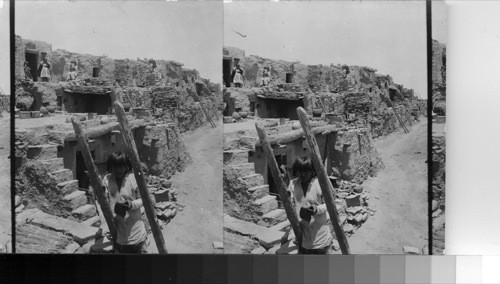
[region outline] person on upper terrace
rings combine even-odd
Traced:
[[[28,80],[32,81],[33,79],[33,77],[31,73],[31,68],[30,68],[28,63],[26,60],[24,63],[24,68],[25,78]]]
[[[241,66],[239,60],[236,60],[236,65],[233,69],[231,75],[231,80],[233,83],[235,87],[239,88],[243,87],[243,83],[244,77],[243,78],[244,70]]]
[[[270,76],[270,70],[267,66],[263,68],[263,73],[261,81],[261,87],[264,86],[268,86],[270,82],[271,77]]]
[[[77,64],[75,60],[72,60],[70,63],[70,65],[68,75],[68,81],[73,81],[77,79]]]
[[[40,64],[39,67],[40,76],[43,82],[49,82],[51,77],[51,63],[46,59],[48,58],[44,58]]]

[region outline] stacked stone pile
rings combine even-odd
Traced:
[[[178,210],[182,210],[182,206],[177,203],[177,193],[176,189],[172,187],[172,182],[168,179],[156,176],[150,176],[149,179],[148,189],[153,196],[154,197],[156,213],[158,218],[169,223],[172,218],[176,216]]]
[[[335,201],[339,215],[341,225],[346,233],[349,234],[353,233],[354,228],[359,227],[367,220],[369,215],[374,215],[374,210],[368,209],[368,204],[369,196],[364,191],[364,187],[359,184],[346,181],[340,181],[338,187],[336,190],[336,197]]]

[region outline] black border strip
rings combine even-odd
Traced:
[[[11,241],[12,253],[16,253],[15,216],[15,171],[14,173],[15,165],[15,143],[14,145],[15,137],[15,0],[9,1],[10,21],[10,86],[10,148],[10,160],[11,196]]]
[[[432,1],[428,0],[426,2],[427,38],[427,100],[428,140],[428,156],[427,160],[428,170],[428,247],[428,254],[433,256],[433,239],[432,208],[433,192],[432,185],[433,177],[432,154],[432,107],[433,103],[432,96],[432,49]]]

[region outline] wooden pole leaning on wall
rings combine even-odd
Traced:
[[[323,99],[322,97],[318,97],[318,99],[322,108],[324,114],[328,113],[327,112],[327,110],[324,104]]]
[[[256,129],[263,149],[266,156],[266,159],[272,174],[273,179],[275,182],[288,219],[289,220],[297,240],[300,246],[302,239],[302,231],[300,227],[300,223],[297,214],[288,194],[287,187],[280,173],[277,162],[275,158],[274,153],[270,144],[267,139],[267,135],[263,126],[256,122]]]
[[[113,212],[111,208],[107,198],[105,194],[105,187],[100,177],[96,166],[93,161],[88,143],[87,138],[78,119],[77,120],[74,116],[71,120],[75,132],[75,136],[80,147],[81,147],[84,160],[90,179],[90,182],[97,199],[102,211],[112,237],[114,243],[116,240],[116,225],[114,221]]]
[[[141,197],[147,218],[151,227],[153,236],[158,249],[159,254],[168,254],[162,232],[159,226],[155,211],[155,210],[141,166],[137,149],[132,132],[130,129],[127,117],[122,104],[118,101],[114,101],[113,105],[119,122],[126,149],[127,154],[131,161],[133,170]],[[119,87],[117,91],[122,91]]]
[[[195,101],[199,103],[200,107],[202,110],[213,128],[216,128],[216,126],[212,119],[209,115],[208,112],[203,105],[199,97],[196,93],[192,91],[190,92],[193,97]]]
[[[342,252],[342,254],[350,254],[349,246],[344,231],[339,222],[339,215],[336,208],[334,200],[334,190],[323,165],[321,159],[319,148],[315,138],[314,134],[311,130],[310,124],[305,110],[301,107],[297,108],[297,113],[307,142],[309,147],[311,159],[314,165],[322,192],[333,227]]]
[[[392,108],[392,109],[394,113],[394,114],[398,120],[402,127],[405,132],[405,133],[409,133],[409,131],[406,126],[403,122],[402,120],[394,108]]]
[[[409,131],[404,124],[394,108],[394,107],[390,99],[385,98],[384,101],[386,102],[387,106],[391,108],[395,116],[399,122],[405,133],[409,133]]]

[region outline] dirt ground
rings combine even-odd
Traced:
[[[5,111],[0,119],[0,195],[0,245],[3,246],[11,239],[11,195],[10,188],[11,190],[10,181],[10,159],[8,158],[10,154],[10,114]]]
[[[183,134],[183,138],[193,161],[184,172],[175,174],[172,178],[173,184],[178,190],[178,204],[185,206],[183,210],[178,212],[171,222],[164,226],[163,231],[168,252],[173,253],[223,253],[222,249],[213,249],[213,241],[223,242],[223,215],[222,192],[222,123],[217,121],[217,127],[213,128],[208,124],[190,133]],[[150,252],[157,252],[155,244],[151,236]]]
[[[421,122],[412,126],[409,134],[399,131],[383,138],[375,140],[375,145],[381,156],[386,168],[376,176],[365,181],[363,185],[369,197],[369,208],[376,210],[374,216],[369,216],[368,220],[348,239],[352,254],[403,254],[402,246],[412,246],[420,249],[428,244],[428,227],[427,166],[425,162],[427,158],[427,120],[422,118]]]

